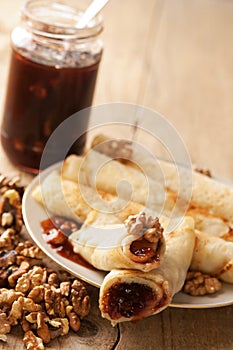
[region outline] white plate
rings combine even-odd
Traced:
[[[23,197],[23,201],[22,208],[25,225],[31,237],[44,253],[60,266],[75,276],[97,287],[101,286],[104,277],[106,273],[101,271],[97,271],[84,267],[65,258],[60,255],[45,242],[42,233],[41,222],[49,217],[47,212],[32,198],[32,192],[39,183],[39,179],[41,181],[52,171],[60,168],[60,164],[55,164],[44,171],[38,176],[34,178],[34,179],[27,188]],[[218,292],[213,295],[210,295],[201,297],[193,297],[181,292],[175,295],[170,306],[182,308],[210,308],[224,306],[233,304],[233,285],[229,284],[223,284],[223,288]]]

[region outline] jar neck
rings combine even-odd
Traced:
[[[81,1],[66,0],[58,3],[52,0],[28,0],[22,9],[21,16],[23,26],[34,35],[42,38],[44,37],[55,41],[66,40],[87,40],[98,36],[103,30],[102,16],[96,16],[86,27],[82,28],[79,27],[79,21],[84,11],[80,5]]]

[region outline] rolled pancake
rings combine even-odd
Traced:
[[[94,210],[98,212],[102,212],[111,217],[114,215],[118,218],[118,223],[122,223],[129,215],[133,215],[138,213],[144,209],[144,207],[138,203],[128,202],[124,200],[102,191],[96,191],[92,188],[88,186],[80,184],[76,182],[63,179],[61,177],[57,171],[53,171],[48,175],[40,185],[41,186],[36,187],[32,194],[33,198],[38,202],[43,205],[46,210],[50,213],[63,216],[74,219],[80,222],[84,222],[91,211]]]
[[[192,185],[192,190],[190,200],[190,207],[186,215],[192,216],[197,224],[196,227],[199,230],[222,237],[227,240],[233,240],[233,233],[231,229],[233,225],[233,187],[226,185],[215,179],[202,174],[194,170],[188,169],[184,167],[177,167],[177,165],[170,162],[163,161],[158,159],[150,153],[145,151],[141,146],[136,143],[128,143],[127,144],[127,151],[130,161],[128,164],[139,165],[137,169],[143,169],[147,176],[164,185],[168,194],[177,193],[181,190],[180,195],[186,197],[188,193],[187,189]],[[109,145],[111,149],[111,140],[104,135],[97,135],[92,142],[92,146],[97,151],[111,155]],[[119,149],[122,144],[122,140],[113,140],[115,149],[119,142]],[[182,188],[179,180],[182,179]],[[127,153],[123,149],[123,154]],[[118,150],[118,155],[120,154],[120,150]],[[172,200],[170,206],[172,206]]]
[[[233,242],[228,242],[220,238],[209,235],[199,231],[195,230],[196,237],[195,244],[194,252],[190,268],[193,270],[200,271],[217,277],[223,281],[229,283],[233,283]]]
[[[137,269],[143,271],[149,271],[158,267],[163,259],[165,250],[165,241],[163,233],[163,228],[160,224],[158,218],[153,218],[143,213],[129,217],[125,225],[118,224],[116,217],[103,214],[91,211],[81,229],[71,234],[69,239],[73,246],[74,251],[79,254],[91,264],[98,269],[108,271],[119,268]]]
[[[206,208],[209,212],[224,218],[228,220],[229,222],[233,222],[233,188],[224,184],[221,182],[207,176],[199,173],[193,170],[192,173],[192,191],[191,202],[194,206],[202,208]],[[175,167],[171,164],[164,162],[160,162],[161,167],[166,175],[168,186],[172,191],[177,191],[178,187],[177,180],[175,174]],[[188,171],[185,169],[181,170],[185,173]]]
[[[121,163],[93,150],[90,150],[85,157],[73,155],[69,156],[64,162],[62,170],[62,174],[63,178],[69,180],[80,183],[101,191],[109,193],[125,200],[141,204],[154,211],[159,215],[163,212],[164,215],[172,209],[176,202],[176,195],[170,191],[171,192],[166,192],[165,188],[159,183],[138,169]]]
[[[192,216],[195,222],[195,229],[202,232],[207,233],[216,237],[219,237],[226,240],[231,241],[233,240],[233,230],[232,230],[228,221],[221,217],[209,212],[209,211],[204,208],[200,208],[192,207],[194,208],[190,208],[187,212],[187,215]]]
[[[98,194],[91,189],[87,186],[78,184],[71,181],[63,180],[61,182],[61,177],[58,172],[54,171],[48,175],[40,185],[41,186],[36,187],[32,194],[33,198],[37,200],[41,204],[52,214],[59,215],[74,219],[78,221],[83,222],[91,210],[91,206],[97,210],[100,206],[100,201],[102,206],[103,205]],[[82,193],[86,192],[85,193],[85,198],[84,200]]]
[[[78,185],[68,181],[63,181],[63,185],[61,182],[61,178],[57,172],[53,171],[46,177],[42,183],[33,190],[32,196],[39,204],[43,205],[44,209],[53,214],[58,215],[64,216],[68,218],[74,219],[80,222],[84,221],[88,214],[89,210],[80,193],[80,189]]]
[[[163,210],[166,200],[166,194],[164,189],[161,184],[148,177],[142,172],[137,169],[130,167],[112,159],[100,153],[93,150],[91,150],[84,156],[86,157],[71,155],[65,160],[62,170],[62,175],[64,179],[74,181],[111,194],[117,196],[126,200],[139,203],[159,213]]]
[[[194,225],[193,219],[189,217],[185,217],[182,223],[178,229],[166,237],[166,250],[163,262],[158,269],[143,273],[143,272],[131,270],[113,270],[106,276],[100,289],[99,306],[103,317],[108,319],[114,324],[125,321],[134,321],[158,313],[167,307],[171,302],[173,295],[181,290],[192,258],[195,240]]]

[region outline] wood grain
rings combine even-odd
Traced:
[[[103,35],[106,45],[97,86],[95,103],[118,102],[127,102],[140,104],[158,111],[177,129],[187,146],[193,162],[199,167],[208,168],[221,177],[233,180],[232,140],[233,124],[232,118],[233,112],[233,50],[232,45],[233,21],[233,2],[228,0],[197,0],[191,1],[181,0],[147,1],[146,7],[142,1],[134,1],[127,0],[122,8],[118,2],[111,2],[105,11],[106,27]]]
[[[232,45],[233,23],[233,1],[203,0],[191,1],[179,0],[175,1],[169,0],[164,2],[163,12],[160,23],[160,29],[153,42],[150,43],[154,49],[151,58],[150,74],[144,95],[144,104],[158,110],[175,126],[184,140],[189,150],[193,162],[200,167],[208,168],[220,176],[233,180],[232,136],[233,128],[233,49]]]
[[[145,349],[150,350],[158,349],[163,350],[171,349],[176,350],[214,350],[218,349],[225,350],[231,350],[233,346],[233,335],[232,331],[233,307],[222,307],[224,308],[195,310],[189,309],[179,309],[169,308],[160,314],[147,318],[139,323],[131,324],[126,323],[121,326],[121,338],[115,350],[122,350],[126,349],[130,342],[132,349],[137,350]]]
[[[98,77],[94,103],[125,102],[143,105],[159,112],[171,122],[178,131],[187,146],[193,162],[202,167],[211,169],[215,174],[233,181],[232,137],[233,131],[233,47],[232,43],[233,29],[233,2],[229,0],[127,0],[121,1],[113,0],[104,8],[105,28],[103,35],[105,49]],[[170,308],[159,314],[134,324],[127,323],[120,325],[120,337],[115,349],[120,350],[142,349],[153,350],[233,350],[233,306],[223,308],[199,310],[179,309]],[[47,348],[56,350],[67,349],[112,349],[118,338],[118,331],[100,317],[97,300],[96,289],[92,298],[93,302],[92,312],[89,319],[78,334],[72,333],[68,336],[52,342]],[[9,0],[0,3],[0,113],[3,108],[10,54],[10,32],[18,21],[18,12],[23,0]],[[12,349],[19,350],[24,348],[21,340],[22,336],[20,329],[16,327],[10,336],[7,344],[0,343],[0,350]],[[0,148],[0,171],[9,173],[16,170],[9,162]],[[32,178],[22,173],[26,182]]]

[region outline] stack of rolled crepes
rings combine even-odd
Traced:
[[[106,276],[100,290],[99,306],[103,316],[111,321],[113,325],[119,322],[126,321],[135,321],[157,313],[166,308],[171,302],[173,295],[182,289],[189,266],[191,262],[195,242],[194,225],[193,219],[189,217],[185,217],[182,223],[177,230],[169,234],[166,240],[166,250],[163,261],[159,267],[148,272],[141,272],[136,270],[120,269],[114,269]]]
[[[124,209],[118,212],[118,216],[97,210],[98,202],[98,195],[94,201],[95,209],[91,208],[83,199],[80,192],[76,191],[75,195],[80,201],[69,200],[73,192],[68,191],[67,196],[65,194],[70,180],[62,180],[57,173],[51,173],[41,185],[40,191],[36,190],[33,195],[39,202],[43,203],[43,196],[47,207],[54,214],[64,215],[74,218],[76,212],[84,221],[81,229],[71,234],[70,239],[76,252],[80,254],[90,263],[98,269],[111,272],[106,275],[100,290],[100,308],[102,315],[110,320],[113,324],[124,321],[137,320],[161,311],[171,303],[173,295],[182,288],[192,258],[195,238],[193,219],[186,217],[178,228],[167,236],[163,234],[167,224],[167,218],[163,217],[157,218],[143,212],[128,216],[123,225],[121,220],[129,213],[133,214],[135,210],[141,209],[141,206],[135,206],[134,203],[129,204],[125,215]],[[56,182],[64,186],[61,193]],[[65,201],[70,205],[64,206]],[[111,201],[104,204],[111,204]],[[65,206],[66,210],[62,211]]]
[[[172,163],[158,159],[147,151],[143,150],[141,146],[136,143],[119,139],[110,139],[104,135],[97,135],[92,142],[92,146],[95,153],[100,153],[105,156],[114,157],[116,152],[118,159],[124,158],[124,155],[127,154],[127,160],[129,165],[136,166],[139,171],[143,172],[151,179],[162,186],[166,193],[165,198],[169,198],[167,208],[165,200],[165,209],[171,210],[177,199],[179,192],[186,198],[187,189],[191,187],[189,203],[186,214],[193,217],[195,221],[195,227],[200,231],[206,232],[212,235],[221,237],[226,240],[233,241],[233,188],[209,176],[206,176],[199,172],[182,166],[178,167]],[[182,178],[182,185],[180,182]]]
[[[169,199],[167,209],[167,213],[174,205],[180,191],[180,177],[184,181],[181,190],[186,198],[185,189],[190,186],[190,179],[192,179],[190,197],[189,203],[186,209],[186,215],[190,216],[194,219],[196,236],[194,253],[190,268],[196,270],[216,276],[226,282],[233,283],[233,190],[232,186],[227,185],[204,173],[183,167],[179,167],[179,173],[173,163],[157,159],[152,154],[143,151],[141,146],[126,140],[116,139],[111,140],[104,135],[97,135],[92,142],[92,146],[96,152],[112,157],[128,161],[129,166],[135,167],[140,171],[142,170],[152,179],[163,186]]]
[[[179,219],[179,223],[171,232],[167,230],[169,223],[169,214],[175,206],[178,194],[174,166],[161,162],[166,181],[159,176],[152,160],[145,160],[145,174],[141,168],[144,158],[133,149],[129,163],[114,160],[106,154],[101,154],[101,147],[98,151],[93,150],[84,157],[72,155],[65,160],[61,175],[53,171],[34,192],[33,197],[46,207],[49,213],[65,216],[79,221],[83,224],[80,230],[69,236],[75,251],[98,269],[110,271],[106,276],[101,287],[99,304],[103,316],[109,319],[113,324],[123,321],[138,320],[144,317],[157,313],[167,307],[171,302],[173,295],[182,288],[189,268],[212,274],[227,282],[233,283],[233,243],[222,239],[231,237],[230,228],[232,217],[233,190],[205,176],[194,172],[194,187],[186,215]],[[140,167],[130,163],[136,161],[137,157],[141,159]],[[213,199],[217,199],[217,204],[213,203]],[[210,228],[210,232],[205,232],[206,228]],[[183,207],[179,209],[181,216]]]
[[[74,251],[78,253],[96,268],[107,271],[113,268],[135,268],[143,271],[147,271],[159,266],[165,251],[165,239],[163,233],[163,229],[160,225],[159,221],[148,214],[140,214],[140,220],[132,225],[128,223],[130,215],[137,214],[142,211],[144,207],[139,204],[132,202],[126,202],[104,192],[97,193],[90,187],[86,185],[82,186],[69,180],[64,179],[56,172],[52,172],[33,193],[34,198],[43,205],[47,209],[49,213],[65,216],[69,218],[75,219],[83,224],[80,230],[72,234],[69,238],[74,247]],[[165,226],[167,222],[166,218],[162,216],[162,220]],[[85,198],[82,196],[85,192]]]

